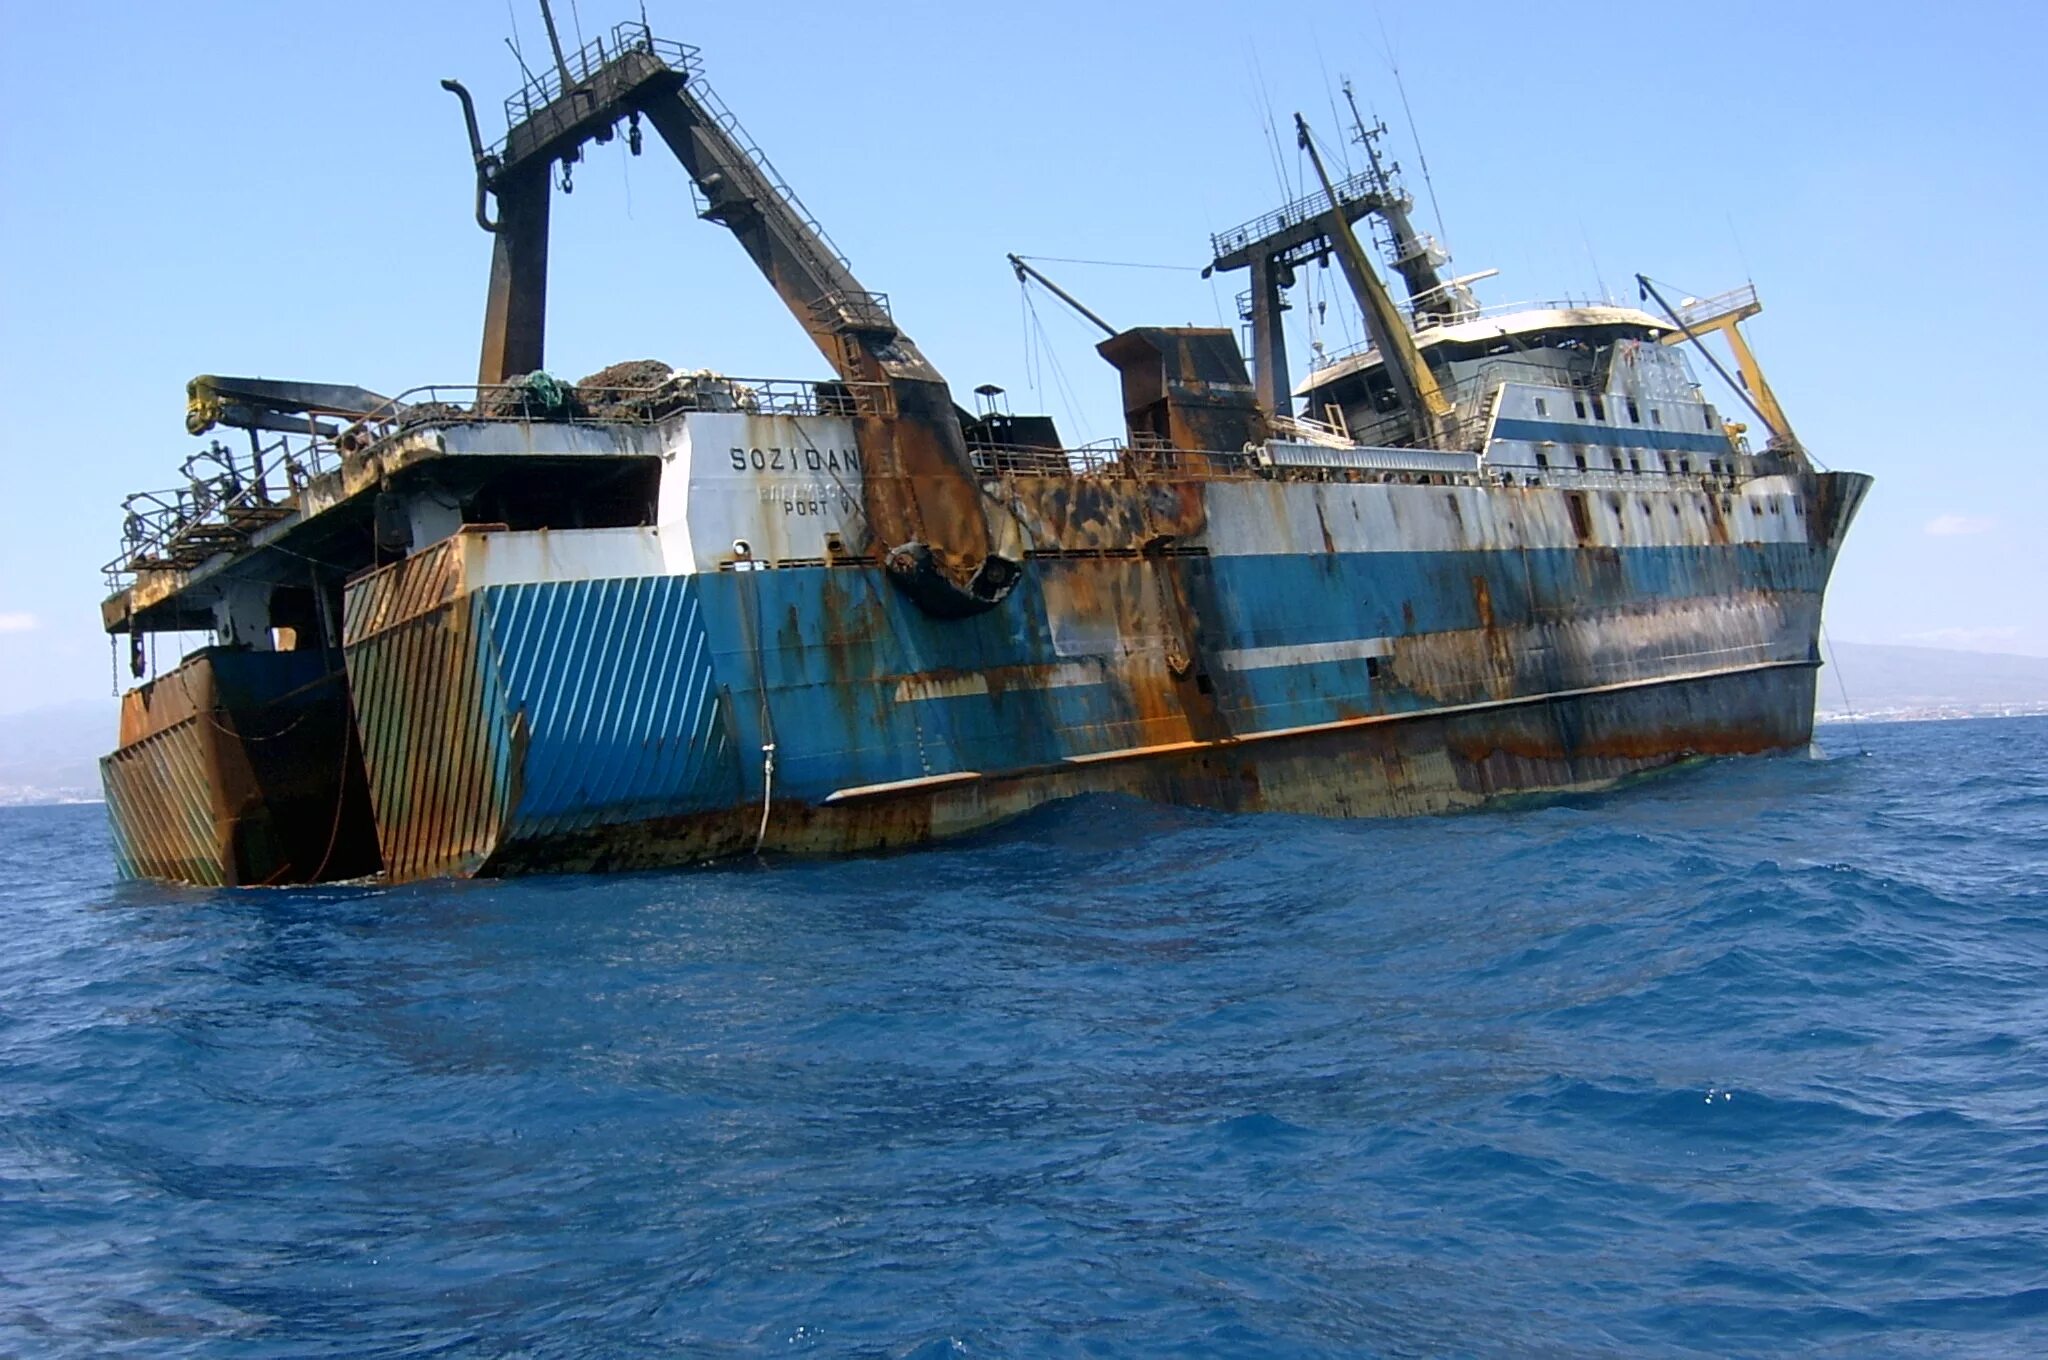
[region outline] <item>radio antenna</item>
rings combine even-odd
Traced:
[[[1438,229],[1438,240],[1449,239],[1441,214],[1440,205],[1434,190],[1425,152],[1422,146],[1396,56],[1385,26],[1383,14],[1375,7],[1375,16],[1379,26],[1385,53],[1401,101],[1411,140],[1416,149],[1418,161]]]

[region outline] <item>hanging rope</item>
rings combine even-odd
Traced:
[[[1858,755],[1865,756],[1869,754],[1859,719],[1847,692],[1845,680],[1826,630],[1823,625],[1818,632],[1826,654],[1828,668],[1833,671],[1852,733],[1856,741]]]
[[[1057,392],[1071,424],[1070,429],[1079,430],[1083,424],[1078,409],[1078,401],[1067,381],[1062,367],[1046,333],[1028,288],[1024,292],[1024,300],[1031,326],[1035,329],[1037,340],[1043,351],[1043,362],[1049,363]]]
[[[762,744],[764,782],[761,812],[754,852],[758,857],[762,852],[770,815],[776,746],[773,741]]]

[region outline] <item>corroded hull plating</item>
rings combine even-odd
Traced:
[[[1820,602],[1836,549],[1868,481],[1852,473],[1657,490],[1237,481],[1164,483],[1104,497],[1170,529],[1107,523],[1075,479],[1014,477],[997,488],[1035,542],[1024,577],[1001,608],[965,621],[924,617],[867,564],[662,575],[655,529],[464,534],[354,582],[347,599],[347,666],[387,874],[395,878],[675,864],[754,848],[833,852],[909,843],[981,827],[1056,797],[1115,791],[1200,806],[1356,816],[1440,811],[1505,794],[1585,788],[1689,757],[1795,748],[1809,741]]]
[[[100,763],[119,866],[124,874],[204,885],[241,886],[358,876],[379,867],[376,834],[357,756],[344,677],[316,652],[261,653],[209,648],[124,699],[121,747]]]

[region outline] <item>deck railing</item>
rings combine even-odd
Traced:
[[[243,544],[258,530],[296,513],[306,485],[337,470],[345,458],[367,455],[418,427],[487,423],[649,424],[684,412],[711,411],[818,418],[893,415],[893,392],[886,383],[735,378],[705,373],[679,373],[652,387],[572,385],[532,377],[510,385],[440,384],[412,388],[342,429],[309,418],[305,435],[284,435],[245,454],[231,454],[219,443],[184,463],[184,486],[136,493],[123,500],[122,552],[102,568],[111,592],[141,571],[190,569],[216,554]]]

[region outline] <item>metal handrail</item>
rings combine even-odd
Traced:
[[[536,405],[536,389],[526,383],[425,385],[409,389],[358,422],[365,427],[394,430],[429,423],[455,424],[500,421],[646,424],[683,412],[733,410],[769,415],[892,415],[894,393],[887,382],[742,378],[707,372],[678,372],[665,382],[644,387],[563,385],[565,404],[552,410]]]
[[[628,20],[612,27],[608,46],[604,34],[590,41],[565,59],[571,80],[579,84],[590,81],[605,66],[632,51],[644,52],[691,77],[701,73],[702,65],[698,48],[669,40],[656,39],[646,25]],[[512,128],[544,111],[564,94],[561,70],[550,67],[532,78],[503,101],[508,138]],[[492,150],[502,150],[506,139],[502,137]]]
[[[1710,297],[1691,299],[1681,302],[1676,311],[1677,318],[1687,326],[1698,326],[1731,312],[1761,308],[1754,284],[1747,284]]]
[[[1329,196],[1319,192],[1300,197],[1249,222],[1211,237],[1213,255],[1218,258],[1248,247],[1254,243],[1326,215],[1329,210]],[[1347,204],[1355,203],[1369,196],[1376,198],[1381,196],[1369,172],[1361,171],[1334,185],[1337,198]]]
[[[725,132],[743,152],[805,227],[825,248],[843,271],[850,275],[851,267],[847,258],[760,147],[753,140],[739,120],[713,88],[701,76],[701,67],[691,67],[690,94],[701,107],[711,114]],[[693,182],[692,194],[699,192]]]
[[[691,410],[808,417],[892,416],[894,393],[887,383],[837,380],[743,379],[708,373],[678,373],[662,384],[638,387],[562,386],[563,405],[544,409],[530,384],[432,384],[410,388],[333,436],[284,436],[253,454],[248,474],[231,467],[223,478],[195,479],[183,487],[135,493],[124,499],[124,551],[102,567],[111,591],[137,571],[194,564],[177,560],[206,548],[208,557],[245,530],[234,519],[260,510],[268,520],[296,511],[306,484],[335,470],[345,457],[366,457],[397,437],[424,426],[493,423],[651,424]],[[286,487],[270,489],[264,470],[283,472]],[[237,485],[234,493],[218,494],[223,481]]]

